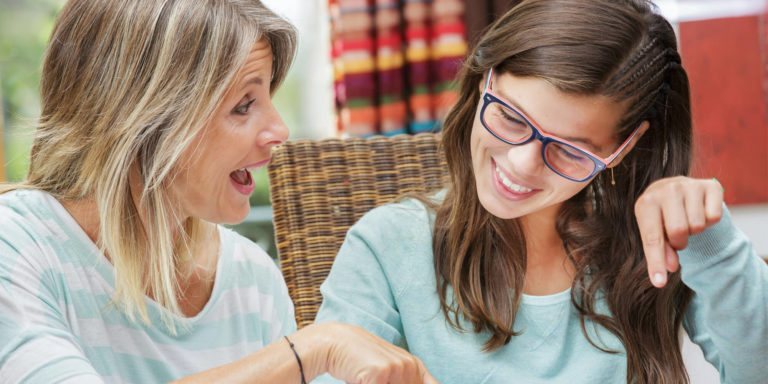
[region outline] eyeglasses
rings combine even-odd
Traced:
[[[542,143],[542,156],[545,163],[550,169],[561,176],[573,181],[581,182],[589,179],[606,168],[625,148],[639,131],[640,124],[635,130],[614,153],[604,159],[568,141],[545,133],[520,111],[513,107],[499,96],[491,89],[494,71],[491,67],[482,96],[483,104],[480,114],[481,124],[496,138],[508,144],[517,146],[525,144],[535,139]]]

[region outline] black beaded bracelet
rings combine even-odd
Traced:
[[[300,358],[298,354],[295,349],[294,344],[289,340],[287,336],[284,336],[285,340],[287,341],[297,360],[300,371],[301,377],[301,384],[307,384],[303,370],[303,366]]]

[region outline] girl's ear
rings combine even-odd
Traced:
[[[622,160],[633,148],[650,126],[650,124],[647,120],[642,122],[637,132],[634,137],[627,145],[621,153],[609,164],[608,164],[607,168],[611,168],[619,164]]]

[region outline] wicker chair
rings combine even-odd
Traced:
[[[414,135],[400,135],[392,137],[375,136],[371,138],[329,139],[318,141],[304,140],[290,141],[274,149],[271,162],[268,168],[274,217],[275,235],[281,268],[296,309],[295,315],[299,328],[313,321],[322,300],[319,287],[329,272],[336,254],[350,226],[372,208],[391,201],[403,193],[438,189],[443,185],[446,169],[442,154],[438,151],[439,135],[430,133]]]

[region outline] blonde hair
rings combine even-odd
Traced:
[[[282,82],[295,54],[296,33],[291,25],[255,0],[69,0],[56,21],[43,63],[41,86],[42,113],[35,134],[27,180],[19,184],[0,186],[0,193],[14,189],[30,188],[44,191],[63,201],[90,198],[96,201],[100,221],[98,246],[110,257],[115,269],[117,291],[112,301],[134,322],[139,316],[146,325],[150,322],[145,303],[145,293],[176,315],[181,313],[176,296],[180,286],[177,277],[190,263],[192,250],[215,231],[215,227],[196,218],[181,219],[177,214],[168,189],[176,169],[182,164],[184,152],[205,128],[255,44],[263,38],[270,44],[273,56],[272,92]],[[128,175],[132,168],[138,168],[143,188],[139,196],[143,224],[129,186]],[[164,316],[164,321],[174,333],[175,326],[171,316]]]

